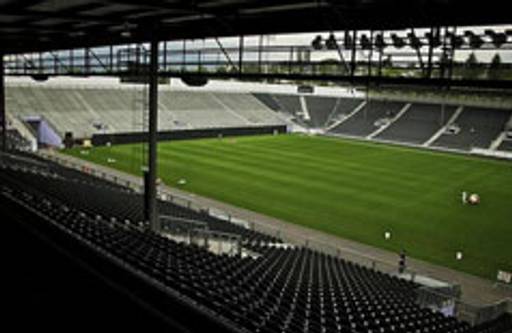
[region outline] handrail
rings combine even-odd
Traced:
[[[264,234],[280,238],[284,241],[297,245],[301,244],[305,247],[348,260],[353,262],[387,274],[396,274],[398,270],[397,263],[389,262],[347,247],[335,246],[331,246],[317,238],[313,237],[305,237],[299,233],[288,230],[285,232],[281,228],[269,225],[256,220],[247,221],[250,229]],[[456,283],[448,283],[455,292],[451,295],[448,293],[444,293],[438,289],[424,286],[417,289],[417,290],[451,302],[455,304],[455,314],[459,319],[469,321],[474,325],[491,320],[506,311],[512,312],[512,299],[505,299],[489,305],[483,305],[473,304],[467,301],[462,301],[457,290],[460,286]],[[186,198],[177,197],[169,191],[160,191],[170,197],[169,201],[187,208],[203,212],[209,212],[211,207],[201,205]],[[66,166],[70,164],[75,168],[79,170],[84,166],[92,169],[91,164],[84,161],[73,163],[66,160],[50,154],[42,153],[42,156],[55,161]],[[241,239],[241,235],[236,235],[219,231],[212,231],[210,230],[204,231],[196,229],[193,231],[219,235],[238,236],[237,239]],[[179,219],[197,225],[204,225],[199,221],[172,217],[172,219]],[[410,270],[406,270],[406,275],[410,273],[410,278],[413,282],[418,272]],[[230,218],[222,220],[227,222],[231,222],[232,214],[225,214]],[[123,173],[117,172],[118,176],[111,176],[117,179],[122,177]],[[96,172],[104,177],[108,177],[108,173]],[[162,215],[163,219],[170,219],[170,216]],[[421,298],[416,300],[421,306]],[[126,180],[129,187],[132,181]],[[236,217],[239,220],[245,221],[243,218]],[[126,175],[126,179],[131,178]],[[182,202],[175,199],[179,198]],[[216,215],[215,218],[221,218]],[[215,210],[220,211],[216,207]]]

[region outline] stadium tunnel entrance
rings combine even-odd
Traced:
[[[40,116],[34,116],[30,117],[26,117],[24,120],[34,132],[36,136],[38,145],[42,147],[60,147],[63,142],[60,136],[44,118]]]

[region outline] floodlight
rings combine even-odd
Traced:
[[[393,43],[394,47],[399,49],[405,46],[405,42],[404,42],[403,38],[402,38],[395,34],[392,34],[391,36]]]
[[[69,33],[69,36],[73,38],[80,38],[86,35],[84,31],[73,31]]]
[[[131,26],[128,22],[125,22],[123,25],[123,27],[121,33],[120,32],[121,37],[125,38],[129,38],[132,37],[131,30],[130,32]]]
[[[434,48],[440,47],[442,43],[441,40],[439,33],[433,34],[431,32],[427,32],[426,34],[425,32],[425,37],[427,38],[429,45],[433,47]]]
[[[386,43],[382,34],[377,34],[375,38],[375,44],[377,48],[377,49],[382,50],[387,47],[387,43]]]
[[[423,45],[422,41],[416,36],[414,32],[410,32],[407,36],[408,37],[410,46],[414,49],[420,49]]]
[[[45,74],[41,74],[37,73],[38,74],[32,74],[31,77],[34,81],[39,82],[43,82],[48,81],[49,77],[49,76]]]
[[[464,40],[462,36],[451,33],[448,34],[450,40],[450,44],[451,44],[453,48],[458,49],[456,48],[461,48],[464,43]]]
[[[492,37],[491,35],[492,41],[492,43],[498,48],[499,48],[504,44],[507,42],[507,35],[504,33],[495,33]]]
[[[208,77],[202,75],[198,76],[186,75],[181,76],[181,80],[185,85],[193,87],[202,87],[208,84],[209,80]]]
[[[325,43],[326,46],[328,50],[337,50],[338,48],[337,40],[336,39],[334,35],[334,34],[331,33]]]
[[[321,50],[323,47],[323,42],[322,37],[321,35],[317,35],[312,42],[312,44],[311,44],[314,50]]]
[[[483,32],[485,32],[485,35],[489,36],[492,40],[492,43],[498,48],[499,48],[504,44],[507,42],[507,34],[511,31],[503,33],[498,33],[491,29],[487,29]]]
[[[484,40],[478,35],[473,34],[469,35],[469,43],[470,47],[474,49],[478,49],[481,48],[484,43]]]
[[[472,45],[473,49],[478,43],[480,40],[482,43],[484,42],[482,38],[474,33],[474,32],[470,30],[466,30],[465,32],[464,30],[464,36],[468,38],[470,42],[469,43],[471,47]],[[479,40],[478,39],[479,37]]]
[[[362,49],[366,50],[370,50],[372,47],[371,42],[366,34],[363,34],[360,39],[361,44],[362,48]]]

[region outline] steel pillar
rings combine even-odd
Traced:
[[[4,68],[3,53],[0,52],[0,119],[1,141],[1,149],[6,152],[7,144],[7,128],[6,120],[5,97],[5,93],[4,72]]]
[[[352,47],[351,60],[351,64],[350,68],[351,70],[350,75],[352,79],[354,78],[356,70],[357,64],[357,55],[356,51],[357,41],[357,30],[355,30],[353,31],[352,42]]]
[[[148,144],[149,148],[148,161],[148,175],[147,179],[148,183],[146,187],[145,196],[145,202],[148,206],[146,209],[148,213],[150,226],[153,231],[157,231],[160,230],[157,207],[157,145],[158,123],[158,47],[159,43],[157,39],[151,40],[150,63],[148,76],[149,86],[149,106],[148,110],[149,114],[149,127]]]
[[[242,34],[239,38],[239,65],[238,63],[239,74],[242,75],[243,71],[243,62],[244,44],[244,37]]]

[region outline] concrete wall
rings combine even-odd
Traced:
[[[191,130],[183,130],[165,131],[159,132],[158,141],[175,140],[180,140],[206,138],[237,136],[260,135],[279,133],[278,134],[286,133],[287,129],[286,125],[278,126],[252,127],[222,128],[218,128]],[[106,145],[107,143],[116,144],[123,144],[143,142],[147,140],[147,133],[120,133],[118,134],[101,134],[93,135],[92,140],[92,144],[96,146]]]

